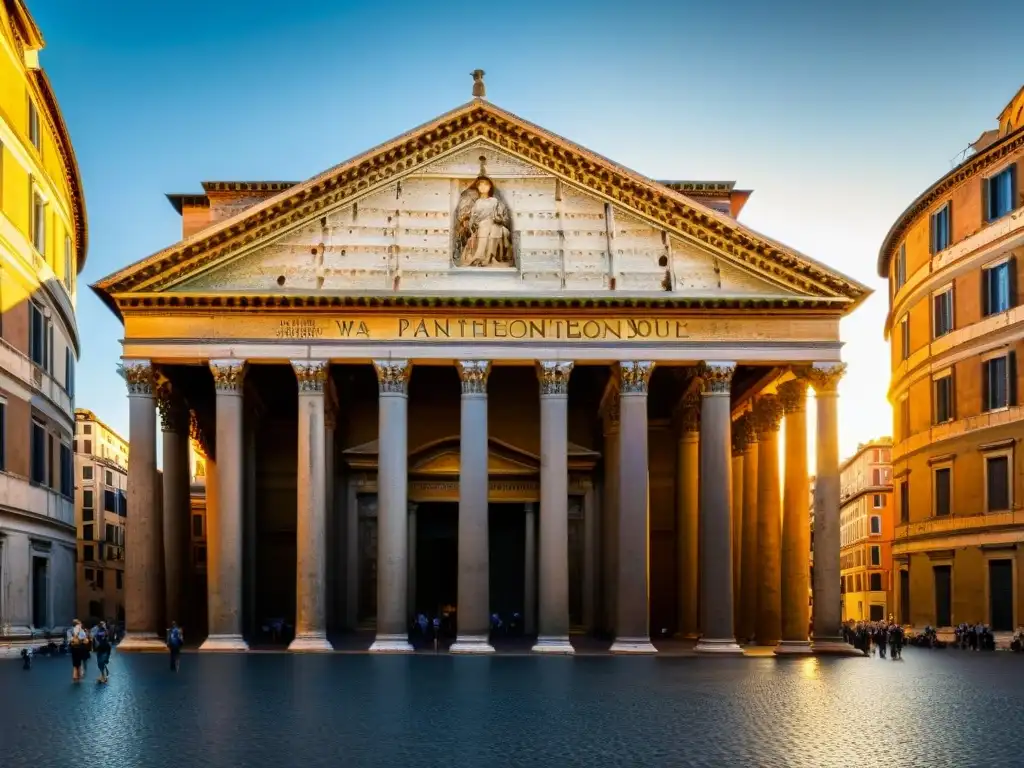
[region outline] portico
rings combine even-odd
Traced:
[[[292,651],[329,651],[328,631],[372,627],[372,653],[410,652],[409,627],[416,612],[437,610],[455,591],[454,653],[492,653],[491,614],[520,612],[536,653],[572,654],[574,631],[607,634],[613,653],[653,653],[652,627],[699,638],[698,652],[739,653],[736,623],[789,653],[808,650],[806,515],[796,512],[803,486],[788,465],[804,443],[789,437],[788,425],[806,430],[799,392],[832,392],[841,370],[837,321],[866,295],[866,288],[742,227],[734,218],[703,204],[698,190],[642,178],[478,99],[411,134],[308,182],[269,190],[252,183],[216,183],[207,193],[210,224],[189,239],[103,280],[95,288],[125,323],[124,374],[132,397],[126,649],[154,642],[181,601],[180,534],[181,472],[164,473],[164,520],[155,520],[155,414],[159,401],[185,408],[208,461],[207,650],[245,650],[251,630],[268,616],[286,616],[295,627]],[[818,422],[818,505],[816,567],[832,558],[829,520],[838,527],[838,456],[831,398]],[[764,460],[783,415],[787,420],[787,472],[783,486],[776,463]],[[836,579],[815,579],[815,605],[839,604],[838,539],[834,540]],[[816,633],[834,637],[827,611],[815,611]],[[759,467],[746,471],[755,434]],[[181,418],[164,431],[179,436]],[[225,195],[233,205],[215,214]]]

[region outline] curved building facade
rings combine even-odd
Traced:
[[[22,0],[5,0],[0,3],[0,646],[11,649],[48,631],[60,632],[70,623],[75,609],[74,422],[74,383],[80,341],[75,319],[76,277],[84,264],[86,249],[86,218],[79,173],[68,134],[48,79],[39,64],[39,52],[45,43]]]
[[[1024,290],[1017,276],[1024,253],[1024,220],[1020,184],[1024,154],[1024,88],[1001,113],[998,128],[986,132],[973,144],[970,156],[920,195],[892,226],[879,254],[878,272],[890,281],[890,311],[885,325],[892,352],[889,397],[894,409],[895,442],[892,453],[895,496],[894,595],[898,616],[902,623],[946,627],[965,622],[989,622],[995,630],[1011,630],[1024,620],[1024,571],[1021,544],[1024,539],[1024,459],[1021,455],[1024,419],[1020,393],[1024,369]]]

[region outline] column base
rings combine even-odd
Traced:
[[[457,636],[456,642],[450,646],[449,652],[453,654],[478,655],[490,654],[494,653],[494,648],[489,642],[488,635],[470,635],[466,636]]]
[[[243,652],[249,650],[247,643],[240,634],[221,634],[217,635],[209,635],[199,648],[200,652]]]
[[[647,637],[630,638],[617,638],[609,648],[609,652],[615,654],[624,654],[643,655],[656,654],[657,650]]]
[[[372,653],[411,653],[415,650],[408,640],[407,636],[396,634],[378,634],[368,650]]]
[[[154,632],[128,632],[117,646],[117,651],[138,652],[167,651],[167,647],[166,642]]]
[[[742,655],[743,651],[733,638],[701,638],[695,647],[695,652],[703,654],[720,655]]]
[[[840,637],[828,637],[819,639],[815,638],[811,641],[813,652],[820,655],[859,656],[864,656],[863,652],[846,642]]]
[[[540,636],[531,649],[532,653],[558,655],[571,655],[575,653],[568,636]]]
[[[775,655],[779,656],[790,655],[805,655],[812,654],[813,652],[810,642],[806,640],[798,641],[792,641],[782,640],[776,647],[774,651]]]
[[[288,651],[293,652],[330,652],[334,650],[333,647],[326,637],[326,633],[319,632],[317,633],[309,633],[297,634],[288,647]]]

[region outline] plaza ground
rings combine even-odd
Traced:
[[[71,684],[69,659],[39,659],[29,673],[17,661],[0,662],[0,743],[10,764],[44,768],[94,763],[141,766],[366,765],[671,765],[846,766],[852,763],[916,765],[1018,765],[1024,742],[1024,712],[1018,702],[1024,679],[1024,658],[1015,654],[907,649],[904,660],[807,658],[799,659],[578,658],[327,655],[185,655],[179,675],[170,673],[165,655],[114,655],[110,685]]]

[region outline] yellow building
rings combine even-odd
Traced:
[[[47,76],[38,64],[43,38],[21,0],[0,2],[0,503],[0,636],[10,640],[6,648],[31,639],[31,633],[68,626],[75,610],[75,551],[74,484],[72,455],[74,370],[80,347],[75,317],[76,277],[86,258],[86,217],[79,174],[69,137]]]
[[[893,520],[891,451],[893,441],[889,438],[881,438],[858,446],[856,453],[841,464],[840,556],[843,599],[843,621],[860,620],[880,621],[889,617],[891,587]]]
[[[1000,114],[998,128],[983,133],[967,159],[926,189],[894,223],[881,248],[878,265],[880,274],[889,278],[891,303],[886,329],[892,347],[892,378],[889,395],[895,414],[894,476],[898,514],[894,548],[898,578],[895,592],[900,622],[945,627],[962,622],[988,622],[997,630],[1012,630],[1024,617],[1020,542],[1024,540],[1024,465],[1017,446],[1024,434],[1024,411],[1019,400],[1021,370],[1016,361],[1024,347],[1024,296],[1017,280],[1017,262],[1024,251],[1024,215],[1019,188],[1020,161],[1024,155],[1024,88]]]
[[[124,573],[125,518],[127,510],[128,443],[89,410],[76,409],[75,460],[76,495],[75,514],[78,535],[77,600],[77,615],[84,620],[124,621],[123,581]]]

